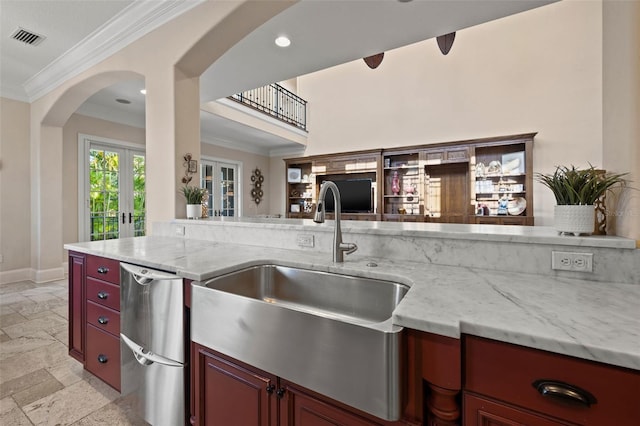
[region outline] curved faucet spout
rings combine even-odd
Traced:
[[[344,253],[349,254],[355,252],[357,249],[357,245],[352,243],[343,243],[340,224],[341,220],[341,207],[340,194],[337,185],[331,181],[324,181],[321,186],[318,198],[318,202],[316,212],[313,220],[317,223],[323,223],[325,220],[325,199],[328,188],[329,190],[330,188],[334,198],[335,212],[334,242],[333,247],[333,262],[344,262]]]

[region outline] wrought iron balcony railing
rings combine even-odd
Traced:
[[[241,103],[291,125],[306,131],[306,107],[307,101],[293,93],[276,83],[273,83],[262,87],[245,91],[228,97],[237,102]]]

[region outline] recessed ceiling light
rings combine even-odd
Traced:
[[[126,99],[125,99],[120,98],[116,99],[116,102],[123,104],[131,104],[131,101],[130,101]]]
[[[140,92],[141,94],[146,95],[146,89],[141,89]]]
[[[291,43],[290,39],[288,37],[284,36],[280,36],[275,39],[275,44],[280,47],[288,47]]]

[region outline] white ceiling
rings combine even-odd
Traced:
[[[281,81],[496,19],[556,1],[552,0],[423,0],[404,1],[392,0],[346,0],[338,1],[302,0],[284,11],[246,37],[212,65],[201,78],[201,99],[203,103],[273,82]],[[30,0],[0,0],[1,96],[27,101],[39,92],[34,88],[39,77],[64,66],[68,53],[109,34],[113,39],[113,33],[128,25],[146,9],[164,7],[165,21],[198,4],[201,0],[153,2],[138,0]],[[144,127],[144,97],[138,92],[144,85],[144,81],[129,81],[107,88],[91,97],[80,109],[81,113],[139,127]],[[258,152],[292,147],[291,142],[207,113],[202,113],[202,138],[211,142],[242,141],[247,147],[253,144]],[[48,37],[39,46],[28,46],[9,38],[18,26]],[[285,49],[277,48],[272,41],[281,33],[291,37],[292,45]],[[119,98],[130,100],[132,104],[124,105],[114,101]],[[92,58],[86,58],[81,65],[90,67]],[[146,32],[138,31],[134,37],[141,37]]]

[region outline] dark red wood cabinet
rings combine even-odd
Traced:
[[[120,274],[119,262],[112,259],[69,251],[69,352],[72,357],[84,363],[85,369],[100,378],[115,389],[120,390]]]
[[[581,425],[602,425],[631,426],[640,424],[640,372],[501,342],[466,335],[464,346],[464,426],[491,424],[500,425],[525,424],[533,426],[576,424]]]
[[[77,360],[84,363],[85,351],[85,339],[84,335],[85,325],[85,297],[84,295],[86,270],[85,255],[78,253],[70,252],[68,258],[69,270],[68,275],[69,295],[68,299],[69,307],[69,331],[68,342],[69,354]]]

